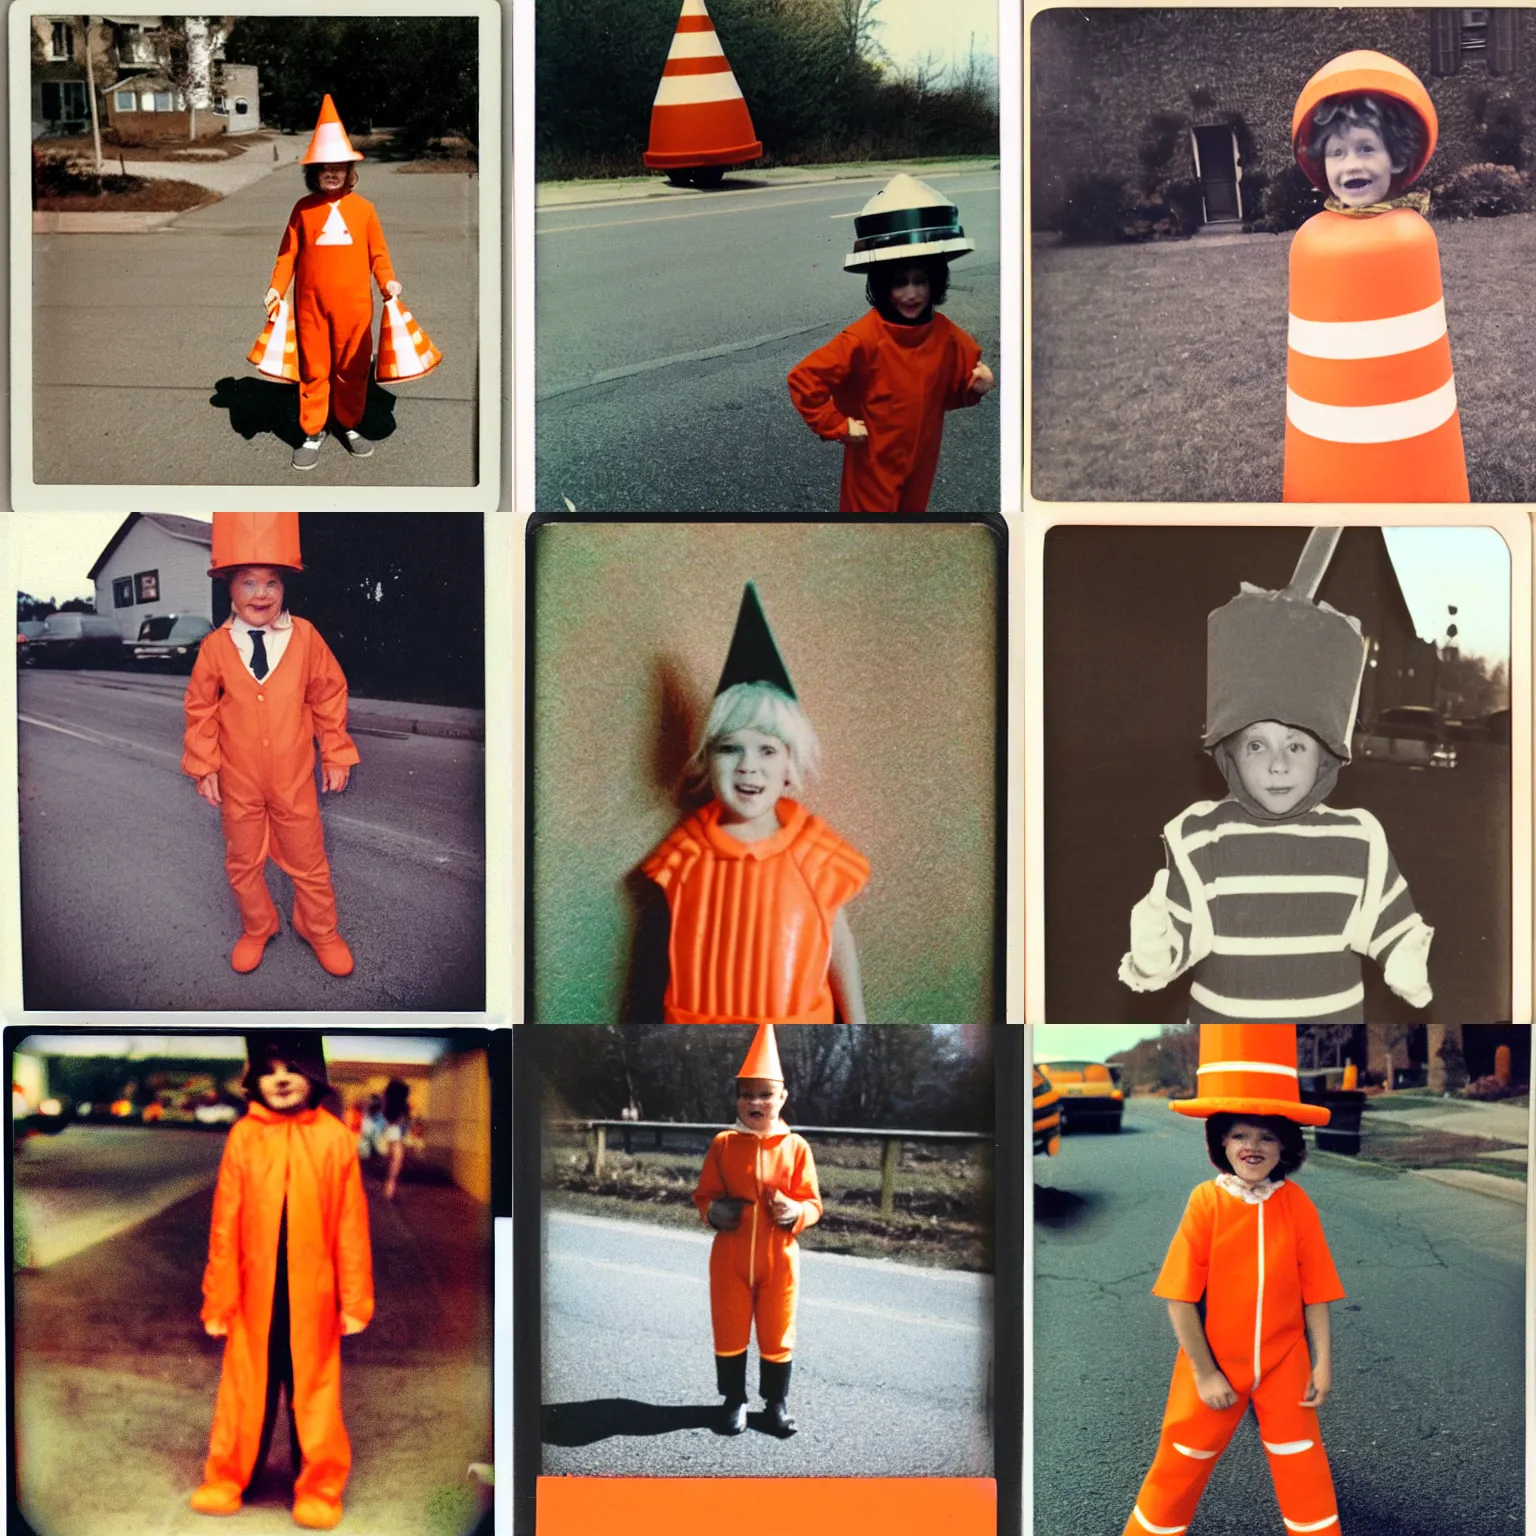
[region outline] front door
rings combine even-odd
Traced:
[[[1242,215],[1236,137],[1233,128],[1223,125],[1193,128],[1195,160],[1204,199],[1206,223],[1241,221]]]

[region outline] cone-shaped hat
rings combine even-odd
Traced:
[[[959,209],[940,191],[906,173],[898,173],[866,204],[856,218],[854,250],[844,259],[845,270],[861,272],[881,262],[941,255],[954,259],[974,250],[974,242],[967,238],[959,222]]]
[[[715,692],[717,696],[733,685],[744,683],[768,683],[793,699],[797,697],[765,616],[754,583],[749,581],[745,586],[727,658]]]
[[[212,561],[208,576],[222,575],[234,567],[254,565],[272,566],[302,572],[297,512],[214,512],[212,523]]]
[[[365,157],[354,149],[337,112],[329,92],[324,97],[313,134],[301,164],[338,163],[351,160],[360,160]]]
[[[246,358],[264,375],[292,383],[299,382],[295,328],[291,309],[286,300],[281,300],[269,316],[266,325]]]
[[[1303,1125],[1327,1125],[1332,1115],[1327,1108],[1300,1102],[1295,1024],[1204,1024],[1200,1026],[1200,1058],[1196,1099],[1170,1101],[1170,1108],[1185,1116],[1202,1119],[1220,1113],[1278,1116]]]
[[[646,166],[658,169],[713,165],[733,165],[761,158],[762,152],[743,95],[724,53],[703,0],[685,0],[652,108],[649,145],[642,158]]]
[[[318,1031],[288,1030],[260,1030],[245,1035],[248,1063],[244,1086],[253,1096],[257,1094],[256,1079],[271,1061],[279,1060],[314,1083],[329,1087],[322,1037]]]
[[[1421,119],[1427,136],[1420,155],[1403,173],[1399,188],[1408,186],[1421,174],[1434,149],[1438,133],[1438,117],[1426,87],[1411,70],[1384,54],[1370,50],[1356,50],[1338,56],[1318,70],[1304,85],[1293,112],[1292,133],[1293,151],[1305,175],[1320,191],[1329,191],[1324,165],[1309,153],[1306,142],[1311,114],[1323,99],[1337,95],[1365,93],[1388,97],[1403,103]]]
[[[381,323],[379,345],[375,368],[375,378],[382,382],[398,382],[425,376],[442,362],[442,354],[425,334],[410,312],[404,309],[397,299],[390,299],[384,307]]]
[[[784,1083],[784,1078],[772,1024],[761,1024],[758,1028],[747,1054],[737,1075],[737,1079],[754,1078]]]

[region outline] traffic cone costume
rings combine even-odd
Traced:
[[[1303,224],[1291,244],[1286,433],[1283,494],[1286,501],[1371,502],[1464,502],[1469,496],[1436,239],[1427,221],[1412,207],[1343,211],[1325,209]],[[1399,190],[1413,183],[1430,157],[1437,135],[1437,117],[1426,88],[1411,71],[1379,52],[1357,51],[1333,59],[1305,84],[1293,114],[1293,147],[1304,173],[1321,190],[1328,191],[1325,169],[1306,146],[1313,112],[1323,100],[1341,95],[1366,93],[1400,102],[1420,118],[1427,136],[1421,156],[1397,180]]]
[[[374,205],[351,190],[332,195],[318,192],[302,198],[292,209],[269,285],[281,295],[293,280],[298,353],[300,424],[307,437],[322,435],[331,416],[344,429],[357,429],[363,415],[373,351],[371,278],[382,292],[396,277]],[[302,164],[333,164],[363,159],[352,147],[328,94]]]
[[[294,1520],[322,1530],[337,1525],[351,1458],[340,1398],[341,1314],[362,1326],[371,1321],[374,1305],[368,1213],[353,1135],[329,1112],[314,1107],[279,1114],[260,1100],[253,1088],[249,1111],[229,1131],[218,1175],[203,1286],[202,1320],[228,1329],[203,1484],[192,1496],[193,1508],[208,1514],[233,1514],[264,1459],[277,1411],[277,1375],[282,1374],[302,1462],[294,1487]],[[300,1035],[274,1031],[266,1041],[274,1057],[324,1087],[324,1061]],[[252,1068],[257,1069],[256,1037],[252,1037]]]
[[[693,1198],[702,1220],[709,1225],[710,1204],[720,1199],[740,1202],[740,1215],[733,1230],[716,1230],[709,1263],[711,1315],[717,1378],[726,1399],[745,1402],[745,1359],[755,1323],[765,1398],[782,1403],[788,1386],[788,1365],[794,1350],[799,1266],[797,1236],[821,1218],[822,1206],[814,1160],[807,1142],[776,1118],[763,1130],[754,1129],[741,1122],[713,1138]],[[759,1026],[737,1079],[760,1079],[783,1085],[784,1079],[771,1024]],[[799,1205],[793,1224],[780,1227],[772,1218],[772,1202],[776,1191]]]
[[[271,314],[247,358],[264,375],[295,384],[300,381],[296,332],[291,308],[285,300],[281,300]]]
[[[1194,1190],[1152,1293],[1171,1301],[1205,1304],[1204,1331],[1217,1365],[1238,1398],[1229,1409],[1208,1409],[1198,1397],[1193,1364],[1182,1348],[1178,1351],[1156,1457],[1139,1490],[1123,1536],[1177,1536],[1188,1529],[1215,1464],[1252,1401],[1286,1532],[1339,1536],[1337,1505],[1316,1409],[1301,1406],[1312,1374],[1303,1307],[1345,1298],[1315,1206],[1301,1189],[1284,1176],[1252,1184],[1225,1172]],[[1202,1025],[1198,1098],[1169,1105],[1188,1117],[1205,1118],[1218,1113],[1281,1117],[1299,1124],[1326,1124],[1329,1111],[1299,1102],[1295,1026],[1278,1024]]]
[[[426,336],[410,312],[404,309],[397,299],[390,299],[384,306],[375,376],[381,382],[399,382],[424,376],[434,370],[442,361],[442,354]]]
[[[937,310],[917,324],[897,323],[873,308],[826,345],[803,359],[787,376],[791,399],[808,426],[822,439],[845,444],[839,503],[842,512],[925,512],[935,478],[946,412],[979,403],[969,381],[982,353],[974,339]],[[870,200],[855,219],[855,245],[845,260],[845,271],[861,274],[888,263],[957,259],[975,249],[960,223],[958,208],[933,187],[901,172]],[[849,439],[849,419],[863,421],[868,437]]]
[[[774,807],[780,830],[757,843],[738,842],[721,823],[722,806],[715,799],[686,818],[640,866],[662,889],[670,908],[669,979],[663,1003],[664,1023],[832,1023],[836,1010],[829,980],[833,928],[839,908],[861,890],[870,878],[868,861],[800,803],[783,796]],[[792,700],[796,698],[752,583],[747,584],[717,696],[736,683],[765,683]]]
[[[255,969],[266,941],[280,929],[280,919],[266,882],[265,865],[269,855],[294,883],[293,929],[311,945],[325,969],[339,975],[351,970],[351,957],[337,931],[337,915],[315,784],[315,740],[325,765],[351,767],[361,759],[346,729],[348,687],[338,662],[313,625],[298,617],[277,616],[263,632],[275,647],[278,631],[288,628],[285,649],[259,681],[236,648],[232,617],[203,640],[183,701],[187,720],[181,770],[195,779],[218,773],[227,875],[241,914],[243,933],[232,962],[239,971]],[[297,513],[214,513],[211,576],[228,576],[234,568],[254,564],[301,571]]]
[[[648,149],[643,154],[644,165],[656,169],[736,165],[760,159],[762,153],[745,100],[729,64],[703,0],[685,0],[652,108]]]

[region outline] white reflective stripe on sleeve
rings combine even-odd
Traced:
[[[1193,1459],[1211,1459],[1218,1455],[1217,1451],[1191,1448],[1176,1442],[1172,1442],[1175,1449],[1182,1454]]]
[[[1298,999],[1270,999],[1232,998],[1214,992],[1200,983],[1192,981],[1189,995],[1208,1009],[1231,1021],[1257,1022],[1271,1020],[1313,1019],[1357,1007],[1364,1002],[1363,983],[1341,993]]]
[[[653,103],[654,107],[699,105],[728,100],[741,99],[742,94],[733,73],[727,70],[703,74],[663,76]]]
[[[702,32],[675,32],[667,59],[697,58],[723,56],[723,51],[717,35],[713,30]]]
[[[1312,1448],[1315,1443],[1309,1439],[1280,1443],[1262,1442],[1266,1450],[1275,1455],[1292,1455],[1301,1453]]]
[[[1336,406],[1311,402],[1287,388],[1287,417],[1291,424],[1307,435],[1327,442],[1363,445],[1401,441],[1421,436],[1441,426],[1457,412],[1454,378],[1426,395],[1395,403],[1365,406]]]
[[[1282,1516],[1283,1522],[1288,1530],[1301,1533],[1321,1531],[1338,1523],[1338,1515],[1334,1514],[1320,1521],[1305,1523],[1292,1521]]]
[[[1151,1523],[1141,1511],[1139,1506],[1134,1506],[1133,1511],[1134,1518],[1148,1531],[1157,1536],[1177,1536],[1188,1529],[1188,1525],[1161,1526]]]
[[[1271,1062],[1230,1060],[1200,1065],[1197,1070],[1197,1076],[1215,1072],[1267,1073],[1295,1078],[1298,1076],[1297,1068]]]
[[[1363,360],[1402,354],[1428,346],[1446,334],[1447,328],[1444,298],[1417,312],[1368,321],[1326,322],[1304,320],[1293,314],[1289,316],[1288,344],[1291,349],[1306,356],[1330,360]]]
[[[1264,1230],[1264,1203],[1260,1202],[1257,1207],[1257,1286],[1255,1306],[1254,1365],[1253,1389],[1257,1388],[1261,1378],[1261,1359],[1262,1317],[1265,1275]]]

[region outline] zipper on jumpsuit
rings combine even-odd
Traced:
[[[761,1138],[754,1137],[754,1196],[751,1241],[749,1248],[749,1286],[755,1290],[755,1254],[758,1225],[758,1209],[760,1202],[761,1175],[760,1171],[761,1149]]]
[[[1264,1235],[1264,1219],[1265,1201],[1261,1200],[1257,1202],[1258,1223],[1257,1227],[1258,1239],[1257,1287],[1256,1303],[1253,1364],[1254,1368],[1253,1388],[1256,1389],[1260,1379],[1260,1360],[1262,1329],[1262,1314],[1265,1272]]]

